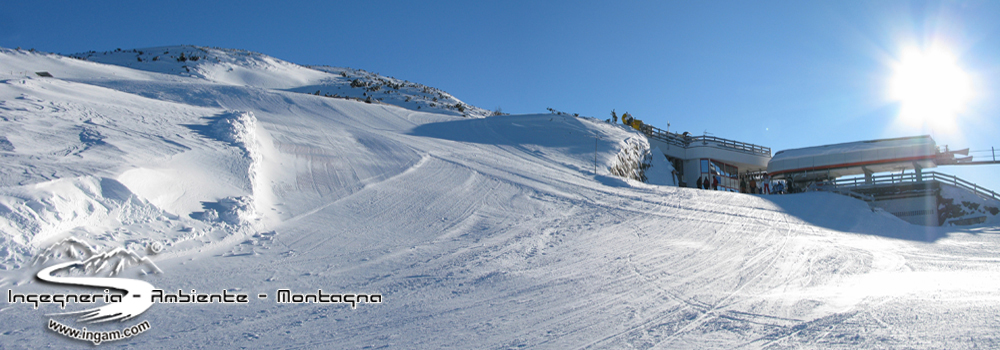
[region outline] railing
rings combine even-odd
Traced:
[[[686,140],[692,137],[675,133],[671,133],[644,123],[642,126],[642,131],[648,136],[663,141],[671,145],[682,147],[687,147],[688,143]]]
[[[711,136],[688,136],[676,133],[672,133],[650,125],[642,124],[642,131],[648,136],[663,141],[669,144],[686,148],[695,143],[700,142],[705,145],[711,143],[715,145],[743,152],[771,156],[771,148],[743,142],[742,142]]]
[[[919,180],[916,173],[898,174],[892,174],[872,176],[872,182],[867,182],[864,176],[837,179],[832,182],[839,188],[853,188],[872,187],[885,184],[897,184],[933,181],[958,187],[971,191],[982,197],[996,200],[1000,200],[1000,194],[962,179],[955,176],[931,171],[932,172],[923,172]]]
[[[811,185],[811,188],[817,191],[831,192],[856,198],[868,202],[869,204],[873,204],[875,200],[874,196],[861,193],[854,191],[854,189],[849,186],[841,186],[834,183],[826,182],[827,183],[822,182]]]
[[[865,201],[870,204],[874,204],[875,200],[874,196],[860,193],[853,191],[852,189],[842,188],[834,186],[830,191],[836,193],[844,195]]]

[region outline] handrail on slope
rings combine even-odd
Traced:
[[[768,147],[732,140],[711,136],[689,136],[671,132],[646,124],[642,124],[641,131],[648,137],[654,138],[672,145],[683,147],[688,147],[692,144],[700,141],[703,145],[711,144],[734,150],[753,154],[771,156],[771,149]]]
[[[984,198],[998,200],[1000,200],[1000,194],[971,182],[965,180],[952,175],[932,171],[928,172],[923,172],[919,178],[916,173],[900,174],[889,174],[872,176],[872,181],[867,183],[864,176],[837,179],[832,182],[837,188],[857,188],[872,187],[885,184],[894,184],[913,183],[931,181],[947,184],[968,190]]]

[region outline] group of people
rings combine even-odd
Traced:
[[[785,190],[785,186],[783,181],[773,181],[767,173],[760,173],[752,174],[748,173],[740,176],[740,193],[759,194],[782,194]]]
[[[786,189],[783,181],[772,181],[767,174],[751,174],[747,173],[739,176],[740,180],[740,193],[755,194],[780,194],[784,193]],[[718,175],[699,177],[695,184],[695,188],[710,190],[719,190],[720,177]]]
[[[705,176],[703,181],[702,177],[699,177],[696,182],[696,188],[710,190],[718,190],[719,182],[719,176]]]

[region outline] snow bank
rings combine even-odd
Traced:
[[[261,146],[257,137],[257,120],[252,112],[246,112],[232,111],[212,118],[212,122],[208,126],[208,131],[206,135],[221,141],[226,142],[240,150],[244,159],[245,173],[249,186],[249,196],[231,196],[214,203],[203,202],[206,211],[201,213],[193,214],[194,217],[210,222],[219,221],[234,225],[241,225],[250,224],[259,217],[261,205],[256,202],[257,195],[269,190],[260,175],[262,164]]]
[[[674,167],[663,155],[662,151],[657,147],[650,152],[649,159],[649,168],[646,169],[644,174],[647,178],[646,183],[654,185],[669,186],[678,186],[678,182]]]
[[[86,176],[82,177],[61,179],[32,185],[0,188],[0,242],[7,255],[0,257],[4,263],[15,263],[24,258],[14,253],[22,253],[27,250],[45,247],[61,235],[79,227],[83,227],[92,232],[98,232],[149,220],[165,214],[162,210],[135,196],[123,185],[115,179]]]

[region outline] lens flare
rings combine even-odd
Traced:
[[[936,50],[925,52],[912,50],[905,53],[897,64],[891,86],[891,97],[900,102],[900,120],[912,126],[927,126],[933,128],[947,128],[955,126],[957,117],[963,112],[967,103],[973,95],[970,78],[961,68],[953,56],[944,51]]]

